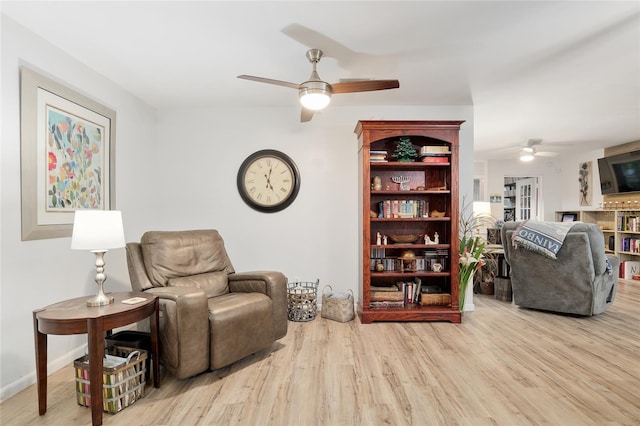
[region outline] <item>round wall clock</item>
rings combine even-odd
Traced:
[[[237,177],[237,185],[241,197],[250,207],[262,212],[275,212],[283,210],[294,201],[298,193],[300,185],[300,176],[296,165],[290,157],[280,151],[267,149],[255,152],[245,159],[239,169]]]

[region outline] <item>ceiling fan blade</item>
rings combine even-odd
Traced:
[[[536,151],[535,156],[547,157],[551,157],[560,155],[561,154],[557,152],[543,151]]]
[[[371,91],[399,88],[399,80],[366,80],[364,81],[359,81],[347,82],[331,84],[332,93],[336,94],[347,93]]]
[[[306,122],[311,121],[312,118],[315,111],[307,109],[303,107],[301,110],[301,116],[300,121],[302,122]]]
[[[298,89],[300,85],[296,83],[294,83],[278,80],[266,78],[247,75],[238,75],[237,78],[259,82],[264,83],[278,85]]]

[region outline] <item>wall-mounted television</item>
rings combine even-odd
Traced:
[[[605,195],[635,192],[640,192],[640,151],[636,151],[628,153],[621,154],[598,159],[598,164],[600,179],[601,193]]]

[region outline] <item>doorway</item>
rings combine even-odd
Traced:
[[[504,176],[504,221],[540,220],[542,209],[540,197],[540,192],[539,177],[528,177]]]

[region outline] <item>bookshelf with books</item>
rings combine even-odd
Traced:
[[[636,210],[636,204],[629,203],[634,207],[622,208],[623,204],[608,209],[606,202],[604,208],[592,210],[555,211],[556,221],[564,221],[567,217],[577,221],[597,224],[603,232],[605,252],[618,256],[621,261],[619,278],[628,280],[632,280],[635,274],[636,280],[640,279],[640,210]]]
[[[461,315],[458,306],[458,171],[459,131],[462,121],[359,121],[355,129],[359,143],[359,186],[361,206],[360,227],[360,269],[358,311],[362,324],[377,321],[440,321],[461,322]],[[407,138],[414,152],[402,161],[396,157],[402,144],[407,145]]]

